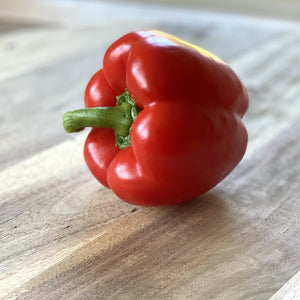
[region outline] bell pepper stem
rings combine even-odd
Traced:
[[[111,128],[115,130],[119,135],[124,136],[128,135],[128,131],[131,126],[133,121],[131,115],[131,106],[125,102],[120,105],[113,107],[106,107],[86,108],[68,112],[64,114],[63,121],[64,129],[69,133],[77,132],[82,130],[86,127],[101,128]]]
[[[121,149],[131,145],[130,134],[131,127],[133,122],[141,110],[134,102],[131,98],[127,89],[126,89],[124,93],[117,97],[117,102],[115,107],[100,107],[81,109],[65,113],[63,120],[64,129],[69,133],[77,132],[82,130],[86,127],[101,128],[113,128],[116,139],[116,146]]]

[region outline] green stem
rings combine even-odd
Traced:
[[[116,132],[122,136],[126,136],[128,133],[128,131],[132,124],[131,109],[131,105],[125,102],[119,106],[111,107],[102,107],[81,109],[69,112],[64,115],[63,120],[64,129],[69,133],[77,132],[82,130],[86,127],[103,128],[112,128]]]
[[[127,90],[123,94],[117,97],[117,103],[115,107],[101,107],[81,109],[65,113],[63,120],[64,129],[69,133],[77,132],[82,130],[86,127],[101,128],[111,128],[114,130],[116,138],[116,145],[120,148],[124,148],[130,145],[130,132],[132,124],[140,111],[131,98]]]

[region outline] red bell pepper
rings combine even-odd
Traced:
[[[85,127],[94,127],[88,135],[84,149],[84,156],[87,164],[94,176],[104,185],[110,188],[123,200],[136,205],[166,205],[182,203],[192,199],[209,190],[226,177],[240,162],[245,152],[248,139],[247,132],[241,120],[248,107],[248,96],[245,88],[233,70],[220,59],[206,51],[166,33],[154,31],[141,31],[127,34],[112,44],[105,54],[102,68],[93,76],[87,86],[85,94],[85,109],[66,113],[64,117],[64,125],[67,132],[79,131]]]

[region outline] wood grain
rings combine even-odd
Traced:
[[[208,10],[220,12],[234,13],[259,16],[266,18],[273,18],[280,19],[295,20],[300,21],[300,17],[299,13],[300,9],[300,4],[298,0],[288,0],[284,1],[280,0],[253,0],[249,1],[229,0],[224,1],[220,0],[187,0],[183,1],[179,0],[154,0],[150,3],[156,3],[158,4],[182,6]],[[142,1],[147,4],[147,0],[141,0],[139,1],[135,0],[135,2],[139,3]],[[122,2],[127,2],[127,0],[118,0]]]
[[[300,34],[298,23],[231,15],[174,7],[89,1],[0,1],[0,104],[0,139],[0,299],[234,299],[299,299],[300,242],[299,238],[300,126],[300,74],[299,70]],[[171,207],[151,208],[134,207],[121,201],[108,189],[99,184],[89,172],[82,158],[82,147],[88,131],[75,135],[68,135],[62,131],[61,117],[65,111],[82,107],[84,88],[89,78],[101,65],[101,59],[107,46],[116,38],[127,31],[142,28],[153,28],[170,32],[211,51],[229,63],[247,86],[251,101],[245,120],[249,133],[249,144],[245,158],[234,172],[210,192],[184,205]]]

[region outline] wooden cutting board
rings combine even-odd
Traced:
[[[292,22],[213,12],[203,10],[153,5],[79,1],[9,1],[0,0],[0,125],[0,299],[269,299],[300,299],[300,221],[300,96],[300,24],[296,21]],[[93,178],[83,161],[82,148],[88,130],[70,136],[63,131],[62,116],[65,111],[83,107],[83,95],[85,87],[92,74],[102,66],[102,58],[107,47],[122,34],[136,29],[155,29],[169,32],[209,50],[227,62],[236,72],[247,87],[250,98],[250,108],[244,120],[249,133],[249,145],[243,161],[225,180],[212,190],[187,204],[172,207],[146,208],[126,204]]]

